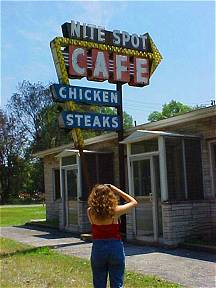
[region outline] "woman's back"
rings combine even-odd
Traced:
[[[92,225],[92,231],[93,241],[91,257],[91,264],[93,275],[94,288],[105,288],[107,283],[107,277],[109,273],[110,287],[123,287],[123,283],[125,262],[124,248],[121,239],[118,218],[124,214],[137,204],[136,200],[113,185],[104,184],[106,185],[98,185],[93,188],[88,199],[89,208],[87,210],[89,220]],[[118,199],[117,195],[123,198],[128,203],[123,205],[118,205]]]
[[[107,217],[109,218],[103,219],[99,219],[93,215],[92,216],[91,209],[90,207],[88,210],[88,214],[90,221],[92,225],[92,236],[93,240],[106,239],[115,239],[119,240],[121,239],[120,230],[120,226],[118,222],[118,219],[113,217],[113,218]]]

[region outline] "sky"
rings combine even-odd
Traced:
[[[146,123],[149,113],[156,111],[160,111],[163,104],[167,103],[174,99],[190,106],[201,105],[210,105],[215,96],[215,1],[209,1],[72,1],[1,1],[1,107],[5,108],[12,94],[16,92],[18,83],[27,80],[33,83],[41,82],[45,85],[51,82],[58,83],[57,76],[53,62],[49,44],[54,38],[62,36],[61,25],[72,20],[104,27],[108,30],[112,31],[116,29],[130,33],[143,34],[148,32],[164,58],[152,76],[149,85],[141,88],[131,87],[126,84],[123,87],[123,109],[133,117],[137,124]],[[83,80],[70,80],[71,85],[111,89],[115,89],[115,85],[107,82],[102,83],[89,81]]]

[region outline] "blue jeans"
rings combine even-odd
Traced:
[[[91,255],[91,264],[93,276],[93,280],[94,288],[106,288],[108,275],[109,273],[110,287],[113,288],[123,288],[124,273],[125,265],[125,257],[123,244],[121,240],[109,239],[102,240],[93,240],[93,243]]]

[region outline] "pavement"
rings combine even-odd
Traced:
[[[177,283],[187,287],[213,288],[216,287],[216,255],[212,253],[193,251],[177,248],[179,249],[171,249],[156,247],[132,245],[125,242],[126,266],[127,271],[133,271],[148,275],[155,275],[160,277],[163,279]],[[90,257],[92,243],[85,242],[70,233],[65,232],[61,232],[58,230],[45,227],[21,226],[13,227],[1,227],[0,233],[0,237],[8,238],[37,247],[48,246],[66,255],[71,255],[87,259],[91,258]]]

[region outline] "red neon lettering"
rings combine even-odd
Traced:
[[[88,77],[88,79],[93,80],[95,79],[96,80],[102,81],[110,79],[109,78],[109,53],[106,51],[101,51],[97,49],[92,49],[92,76],[90,77]]]
[[[114,54],[114,81],[118,82],[118,81],[126,83],[130,81],[130,66],[129,57],[126,55],[119,55],[115,53]]]
[[[134,80],[135,84],[142,84],[147,85],[148,83],[149,72],[148,69],[148,60],[146,59],[139,58],[135,57],[134,62]]]
[[[149,63],[148,59],[136,57],[134,57],[130,64],[130,57],[126,55],[121,55],[114,53],[111,59],[108,51],[103,51],[96,49],[91,49],[91,55],[88,55],[88,49],[71,45],[69,48],[69,76],[72,78],[79,78],[86,77],[90,80],[101,81],[107,80],[111,83],[121,82],[123,83],[127,83],[132,86],[138,86],[142,87],[149,84]]]
[[[76,76],[76,78],[81,78],[85,76],[87,76],[87,56],[86,49],[80,47],[72,46],[73,45],[69,46],[69,75],[72,76]]]

